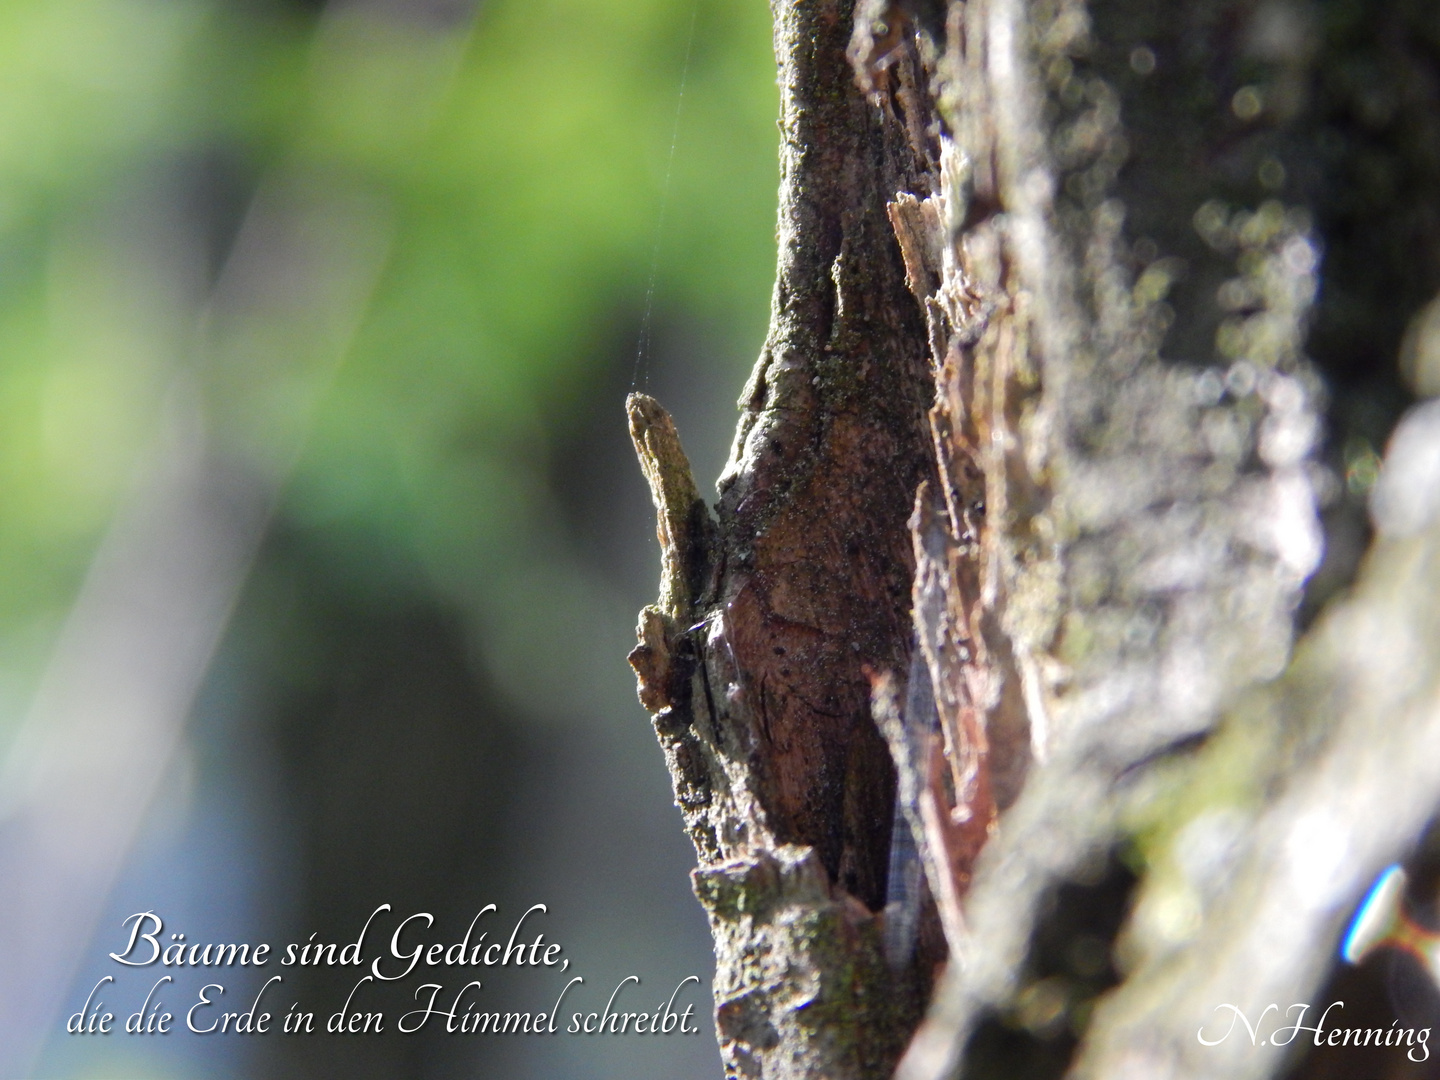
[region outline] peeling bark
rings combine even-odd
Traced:
[[[1279,1050],[1205,1053],[1193,1035],[1221,1000],[1309,1001],[1349,907],[1380,866],[1411,849],[1440,801],[1434,742],[1433,554],[1440,421],[1417,412],[1387,460],[1375,506],[1383,536],[1354,578],[1378,447],[1407,402],[1393,363],[1401,346],[1411,389],[1440,391],[1440,300],[1440,234],[1440,22],[1419,0],[1370,5],[1366,21],[1338,0],[986,0],[839,4],[775,4],[783,99],[780,263],[769,337],[749,386],[715,521],[702,508],[664,411],[634,398],[631,428],[657,500],[666,565],[660,606],[644,611],[635,663],[700,860],[695,883],[716,935],[717,1025],[732,1076],[887,1076],[928,995],[928,1014],[900,1063],[898,1076],[1263,1077],[1287,1066]],[[908,970],[891,972],[879,951],[893,796],[898,791],[930,884],[929,936]],[[938,717],[934,736],[910,723],[921,710]]]

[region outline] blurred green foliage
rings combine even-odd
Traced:
[[[10,734],[92,554],[150,442],[176,372],[195,369],[208,298],[251,201],[272,176],[300,171],[375,201],[389,224],[388,258],[341,366],[312,413],[283,511],[300,525],[377,533],[415,554],[443,592],[482,608],[544,529],[546,452],[611,356],[615,326],[632,326],[644,304],[692,16],[694,41],[658,258],[658,308],[725,329],[738,383],[762,333],[773,266],[774,90],[766,5],[692,0],[491,0],[459,26],[404,13],[418,5],[306,5],[259,0],[0,0],[0,686],[0,745]],[[239,368],[218,373],[222,411],[226,389],[265,376]],[[263,444],[271,417],[247,412],[248,437]]]

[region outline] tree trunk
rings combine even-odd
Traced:
[[[1440,797],[1439,631],[1426,599],[1440,581],[1440,415],[1423,406],[1400,427],[1374,497],[1378,537],[1356,577],[1378,447],[1409,399],[1394,363],[1402,344],[1410,391],[1440,392],[1440,305],[1422,309],[1440,284],[1440,22],[1421,0],[1351,8],[1339,0],[979,0],[949,4],[775,0],[782,106],[780,261],[769,336],[750,383],[715,519],[698,495],[669,417],[649,398],[631,398],[630,426],[659,511],[664,564],[660,603],[643,611],[635,665],[700,862],[694,880],[717,942],[716,1023],[731,1076],[869,1078],[899,1075],[1266,1077],[1285,1067],[1287,1046],[1197,1039],[1215,1007],[1313,1001],[1346,915],[1379,868],[1414,848]],[[928,882],[915,949],[891,947],[901,923],[890,854],[896,792]]]

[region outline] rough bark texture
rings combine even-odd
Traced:
[[[883,907],[895,790],[894,766],[870,715],[868,670],[905,670],[911,647],[909,607],[913,560],[906,524],[916,487],[932,471],[925,412],[931,397],[925,325],[910,295],[885,204],[899,190],[925,198],[934,188],[935,137],[913,42],[894,69],[893,89],[871,103],[860,93],[846,55],[853,24],[846,0],[790,0],[774,6],[782,115],[779,264],[769,336],[741,401],[742,419],[720,489],[716,523],[693,511],[694,489],[667,416],[648,398],[631,398],[631,428],[660,512],[666,571],[660,606],[644,611],[633,663],[670,763],[680,806],[700,858],[694,886],[710,917],[717,947],[717,1025],[728,1070],[739,1077],[888,1076],[923,1002],[920,970],[891,973],[880,956],[877,912]]]
[[[1295,1064],[1274,1044],[1204,1047],[1195,1036],[1223,1001],[1247,1010],[1314,1000],[1345,917],[1379,868],[1413,849],[1440,801],[1434,616],[1440,444],[1434,404],[1406,419],[1384,464],[1373,508],[1380,535],[1356,578],[1380,447],[1409,401],[1395,363],[1419,395],[1439,393],[1440,265],[1440,13],[1418,0],[1359,6],[1343,0],[978,0],[947,5],[860,0],[853,21],[833,4],[776,5],[785,133],[780,268],[771,333],[750,386],[713,533],[685,484],[654,483],[663,522],[692,522],[676,557],[697,591],[643,617],[636,662],[702,862],[695,884],[716,929],[718,1028],[733,1073],[771,1076],[885,1075],[925,977],[888,974],[875,947],[895,778],[866,712],[867,670],[951,956],[899,1076],[1261,1077]],[[933,742],[915,742],[899,685],[912,642],[940,727]],[[657,419],[638,423],[642,459],[653,450]]]
[[[947,201],[990,208],[958,221],[949,291],[974,299],[957,307],[939,403],[958,443],[973,442],[985,481],[987,516],[981,535],[982,606],[991,656],[1013,658],[990,671],[1022,704],[1038,763],[983,857],[966,908],[967,933],[937,1004],[937,1020],[906,1061],[910,1075],[937,1075],[955,1064],[975,1028],[991,1017],[1014,1022],[1028,987],[1041,980],[1026,965],[1043,906],[1065,882],[1085,879],[1115,841],[1122,791],[1214,725],[1228,699],[1283,668],[1302,581],[1319,560],[1319,535],[1306,460],[1316,436],[1315,385],[1299,357],[1317,261],[1304,218],[1274,203],[1252,213],[1214,206],[1228,239],[1184,265],[1152,239],[1144,249],[1127,237],[1126,218],[1145,217],[1146,201],[1179,200],[1168,212],[1189,221],[1205,203],[1203,179],[1164,176],[1160,187],[1120,197],[1128,151],[1116,82],[1126,54],[1096,39],[1084,4],[977,0],[956,14],[949,56],[957,165]],[[1246,315],[1225,325],[1236,342],[1218,358],[1209,347],[1180,365],[1161,359],[1160,348],[1180,316],[1215,324],[1210,310],[1178,312],[1164,300],[1183,270],[1249,289]],[[937,684],[963,682],[962,671],[938,671]],[[1176,154],[1177,172],[1199,165]]]
[[[1353,606],[1327,619],[1275,689],[1250,692],[1285,669],[1303,581],[1321,558],[1317,489],[1333,482],[1314,464],[1324,386],[1303,356],[1325,249],[1335,255],[1334,292],[1309,338],[1334,386],[1355,373],[1354,325],[1392,326],[1435,286],[1411,283],[1359,315],[1333,299],[1349,285],[1358,246],[1376,253],[1377,276],[1398,263],[1356,211],[1365,202],[1336,166],[1335,141],[1376,136],[1348,112],[1360,95],[1379,95],[1421,141],[1404,149],[1369,147],[1370,166],[1421,198],[1390,211],[1432,242],[1435,133],[1420,117],[1435,85],[1419,9],[1395,3],[1380,17],[1404,74],[1387,80],[1355,62],[1364,48],[1333,34],[1341,4],[978,0],[952,10],[943,105],[960,165],[946,170],[952,268],[941,274],[937,299],[961,295],[939,392],[957,450],[978,445],[988,504],[980,556],[990,655],[1016,661],[991,665],[990,678],[1019,683],[1039,765],[983,855],[965,909],[966,932],[902,1076],[1062,1074],[1088,1077],[1269,1075],[1283,1053],[1237,1044],[1210,1053],[1195,1037],[1217,1004],[1239,998],[1254,1016],[1269,1002],[1309,1001],[1347,909],[1379,867],[1414,843],[1437,798],[1434,777],[1419,778],[1398,742],[1430,738],[1423,708],[1388,748],[1365,719],[1388,701],[1402,711],[1418,677],[1355,694],[1359,675],[1340,642],[1374,610],[1395,610],[1400,578],[1418,585],[1422,555],[1378,548]],[[1129,976],[1086,1023],[1096,992],[1120,977],[1110,966],[1059,962],[1043,931],[1057,901],[1094,881],[1106,855],[1131,836],[1146,880],[1115,960]],[[1392,379],[1379,374],[1364,392],[1383,402]],[[1353,85],[1337,93],[1335,67],[1349,64]],[[1330,691],[1349,697],[1345,709],[1319,707]],[[952,669],[935,680],[961,686],[967,673]],[[1398,639],[1427,633],[1411,618]],[[1381,791],[1386,761],[1398,786]]]
[[[1322,556],[1318,490],[1335,483],[1315,463],[1325,385],[1304,357],[1307,335],[1333,387],[1355,377],[1357,323],[1388,336],[1435,286],[1427,255],[1415,260],[1418,277],[1359,313],[1334,298],[1352,288],[1357,247],[1372,252],[1378,277],[1404,263],[1382,238],[1397,216],[1432,244],[1436,133],[1421,117],[1434,94],[1433,17],[1400,3],[1377,17],[1389,38],[1369,55],[1326,23],[1344,16],[1337,4],[975,0],[952,10],[942,111],[953,129],[956,167],[944,169],[950,258],[928,303],[949,315],[947,363],[940,370],[937,439],[959,453],[977,446],[988,514],[980,534],[982,618],[993,702],[1017,681],[1038,764],[983,855],[964,909],[965,935],[900,1075],[1266,1076],[1284,1063],[1281,1048],[1203,1047],[1195,1036],[1219,1003],[1238,1000],[1254,1016],[1269,1002],[1310,1001],[1346,913],[1377,869],[1413,845],[1436,803],[1437,781],[1412,757],[1430,738],[1429,655],[1406,680],[1361,676],[1389,666],[1344,640],[1388,612],[1387,650],[1430,635],[1398,595],[1427,581],[1422,541],[1376,548],[1353,603],[1323,620],[1293,664],[1288,653],[1303,582]],[[1076,963],[1065,950],[1094,932],[1046,942],[1058,902],[1080,923],[1108,855],[1125,842],[1145,881],[1112,963]],[[1365,160],[1358,143],[1405,128],[1418,143],[1365,148],[1398,204],[1364,218],[1364,192],[1343,174]],[[1329,304],[1310,331],[1324,251],[1335,259]],[[1394,379],[1378,373],[1359,391],[1384,410]],[[958,665],[932,673],[937,686],[964,686],[975,674]],[[1366,95],[1400,119],[1356,123]],[[1390,708],[1406,733],[1381,738],[1372,719]],[[1370,65],[1387,52],[1402,74],[1381,77]],[[1337,548],[1346,526],[1343,504],[1329,524]],[[1337,93],[1335,68],[1347,65],[1353,84]],[[1092,1014],[1096,994],[1128,974]],[[1339,167],[1336,142],[1358,144]]]

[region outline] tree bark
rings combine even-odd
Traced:
[[[735,1076],[860,1077],[902,1076],[1268,1076],[1287,1066],[1284,1047],[1203,1046],[1195,1036],[1217,1004],[1310,1001],[1349,909],[1379,869],[1415,846],[1440,797],[1431,605],[1416,601],[1438,585],[1440,423],[1429,406],[1406,422],[1383,471],[1375,510],[1381,532],[1348,599],[1325,601],[1353,579],[1376,448],[1408,401],[1393,364],[1402,343],[1411,391],[1440,390],[1440,306],[1417,313],[1440,285],[1440,27],[1419,0],[1379,5],[1366,24],[1332,0],[975,0],[949,4],[775,0],[783,111],[780,261],[769,336],[752,378],[714,521],[696,491],[672,425],[654,401],[632,398],[630,425],[660,513],[665,569],[660,604],[643,612],[635,664],[700,861],[694,883],[715,933],[717,1025],[728,1070]],[[881,947],[896,770],[932,898],[913,960],[886,964]],[[913,741],[918,697],[939,728]],[[1320,615],[1292,658],[1297,626]]]
[[[852,31],[848,3],[811,1],[775,5],[782,108],[780,255],[769,336],[742,400],[742,416],[713,525],[696,492],[667,416],[649,399],[631,398],[630,427],[660,508],[667,570],[660,605],[642,612],[641,643],[631,657],[674,775],[677,797],[700,859],[694,886],[709,915],[717,946],[716,1012],[722,1052],[733,1076],[888,1076],[923,1003],[918,969],[894,978],[881,957],[876,913],[882,906],[896,782],[888,751],[870,716],[867,670],[904,668],[910,651],[909,592],[913,568],[905,519],[929,457],[924,415],[930,397],[925,326],[905,285],[905,270],[885,209],[895,190],[931,194],[935,145],[925,94],[875,110],[858,90],[846,53]]]

